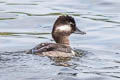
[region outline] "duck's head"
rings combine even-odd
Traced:
[[[57,43],[62,43],[63,42],[63,45],[65,41],[64,41],[63,38],[67,38],[71,35],[69,34],[76,33],[80,34],[84,34],[86,33],[82,31],[77,28],[76,25],[74,18],[70,16],[66,15],[65,16],[63,15],[64,16],[59,16],[55,22],[53,28],[52,32],[52,36],[56,42]],[[63,40],[62,42],[61,40],[62,40]]]

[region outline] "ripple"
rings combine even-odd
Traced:
[[[49,38],[39,36],[40,35],[49,35],[51,33],[24,33],[26,32],[22,33],[20,33],[16,32],[18,33],[8,32],[0,32],[0,36],[10,36],[23,37],[33,37],[31,36],[35,37],[35,34],[37,38],[40,38],[47,39]],[[38,35],[38,36],[37,36],[37,35]]]
[[[80,14],[74,13],[72,14],[71,12],[59,13],[53,13],[41,14],[34,14],[22,12],[8,12],[6,13],[11,13],[24,14],[28,16],[50,16],[63,15],[67,15],[80,16]]]
[[[6,3],[4,1],[0,1],[0,3]]]
[[[0,18],[0,20],[12,20],[17,18]]]
[[[83,17],[81,18],[85,18],[97,21],[101,21],[105,22],[114,23],[120,24],[120,22],[114,21],[107,19],[102,19],[89,17]]]
[[[31,3],[6,3],[6,5],[37,5],[39,4]]]

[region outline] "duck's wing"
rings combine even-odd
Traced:
[[[48,45],[48,43],[43,43],[39,44],[33,48],[27,51],[26,53],[29,54],[34,54],[36,50],[37,50],[43,47]]]
[[[70,46],[68,46],[60,44],[52,43],[42,43],[38,45],[32,49],[27,52],[27,53],[31,54],[40,53],[42,54],[43,52],[56,51],[62,52],[71,53],[72,48],[71,50]]]

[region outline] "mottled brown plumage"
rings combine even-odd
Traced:
[[[43,56],[59,57],[71,57],[75,55],[74,51],[72,49],[69,44],[69,39],[68,39],[71,34],[77,30],[82,34],[86,34],[85,33],[79,30],[78,29],[76,26],[76,24],[74,18],[70,16],[66,15],[67,16],[61,16],[56,20],[54,25],[53,28],[52,32],[52,36],[56,43],[42,43],[38,45],[32,49],[27,52],[29,54],[35,54]]]

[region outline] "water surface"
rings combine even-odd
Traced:
[[[0,3],[0,80],[7,80],[9,79],[14,80],[45,80],[120,80],[120,42],[120,8],[119,10],[120,5],[120,1],[118,0],[62,0],[1,0]],[[47,57],[42,57],[35,55],[29,54],[25,54],[25,52],[41,42],[54,42],[51,36],[51,32],[53,24],[56,19],[59,15],[63,15],[65,14],[71,15],[75,18],[78,28],[86,32],[87,34],[83,36],[78,34],[73,34],[70,38],[71,46],[79,51],[83,50],[82,51],[82,55],[78,57],[74,57],[73,59],[66,59],[61,62],[57,59],[51,59]]]

